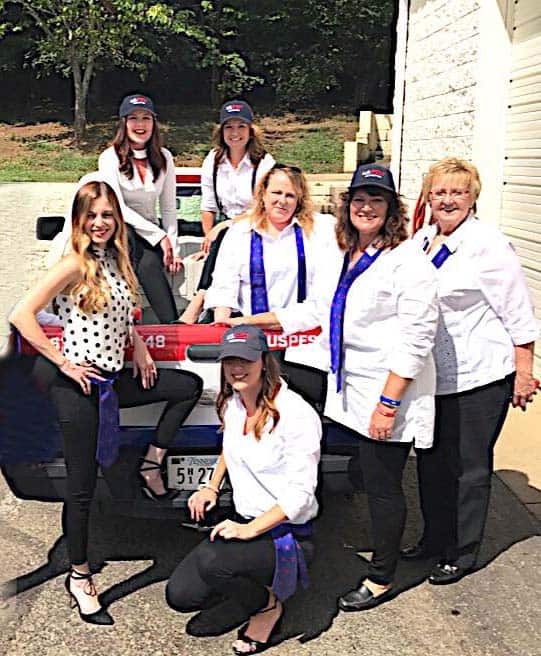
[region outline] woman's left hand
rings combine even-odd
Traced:
[[[253,530],[250,526],[250,524],[242,524],[229,520],[224,520],[215,526],[210,535],[210,541],[212,542],[218,536],[226,540],[234,539],[243,540],[248,540],[252,539],[256,536]]]
[[[379,440],[387,440],[391,438],[395,419],[395,415],[391,417],[382,415],[376,408],[372,414],[369,427],[369,436],[374,439]]]
[[[176,273],[180,272],[183,267],[183,263],[182,260],[183,259],[178,256],[174,256],[168,266],[168,271],[173,274]]]
[[[140,373],[142,385],[144,389],[149,389],[154,386],[157,376],[157,370],[154,362],[145,344],[140,338],[134,341],[133,366],[133,377],[136,378]]]
[[[539,382],[533,378],[531,374],[518,372],[517,370],[515,378],[512,402],[513,407],[519,407],[524,411],[526,410],[527,404],[533,401],[533,397],[537,393],[537,389],[539,385]]]

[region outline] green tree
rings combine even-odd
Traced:
[[[200,11],[214,10],[210,2],[202,2],[183,7],[177,2],[154,2],[147,0],[0,0],[0,9],[11,9],[0,30],[22,31],[30,28],[36,36],[34,47],[29,54],[32,66],[44,72],[57,71],[72,78],[74,93],[74,134],[76,143],[80,142],[84,135],[88,94],[93,75],[98,68],[117,66],[134,70],[144,75],[150,63],[158,61],[165,51],[167,41],[172,35],[192,41],[201,50],[200,67],[207,67],[217,62],[222,68],[231,70],[237,78],[248,77],[244,63],[238,53],[222,53],[217,35],[199,17]]]

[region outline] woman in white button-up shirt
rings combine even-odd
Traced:
[[[539,333],[524,274],[517,256],[507,238],[496,228],[477,219],[473,213],[481,186],[477,169],[470,163],[452,157],[432,165],[423,183],[423,198],[430,206],[433,222],[415,235],[415,241],[423,247],[436,275],[438,284],[439,320],[434,353],[437,372],[435,447],[427,452],[419,452],[418,463],[422,507],[425,524],[423,538],[419,544],[403,551],[405,558],[439,556],[440,560],[429,577],[429,583],[442,584],[455,582],[474,568],[483,533],[489,500],[494,446],[506,416],[510,401],[525,410],[537,387],[532,375],[533,344]]]
[[[264,148],[261,131],[255,123],[252,108],[243,100],[233,100],[225,102],[220,111],[220,121],[213,135],[214,146],[204,159],[201,172],[201,219],[205,240],[203,244],[203,251],[207,256],[198,286],[198,292],[181,316],[180,321],[186,323],[193,323],[197,320],[202,309],[206,291],[211,284],[217,256],[227,228],[231,225],[231,220],[247,212],[252,204],[254,191],[259,182],[275,163],[274,159]]]
[[[381,603],[393,595],[392,587],[406,514],[406,506],[402,486],[403,471],[412,442],[421,449],[431,447],[433,433],[435,373],[431,354],[437,321],[435,276],[418,245],[407,240],[407,215],[396,192],[390,171],[381,166],[369,164],[357,168],[338,218],[335,243],[320,253],[314,283],[306,302],[273,312],[244,318],[247,322],[285,330],[289,333],[320,325],[322,329],[321,343],[326,353],[326,369],[331,363],[325,415],[349,427],[359,435],[360,461],[371,515],[375,548],[366,578],[354,590],[340,598],[339,607],[347,611],[365,610]]]
[[[213,596],[222,595],[226,600],[192,618],[185,629],[192,635],[216,635],[249,618],[233,647],[234,653],[253,653],[266,647],[272,631],[282,613],[282,602],[295,591],[297,580],[307,585],[305,554],[308,560],[312,557],[311,522],[319,510],[315,494],[320,453],[321,423],[315,411],[280,379],[278,365],[270,353],[264,333],[257,328],[241,325],[224,333],[220,355],[222,363],[220,393],[216,402],[223,429],[223,451],[211,480],[190,498],[188,503],[193,519],[200,520],[215,504],[226,472],[231,481],[236,516],[216,524],[208,539],[199,544],[176,568],[167,586],[167,602],[176,609],[186,613],[199,609]]]
[[[160,323],[169,323],[178,318],[175,303],[164,269],[173,274],[181,269],[182,261],[178,255],[177,234],[176,191],[175,165],[171,153],[162,146],[153,100],[140,94],[134,94],[123,99],[119,111],[119,125],[112,145],[99,156],[98,168],[108,179],[118,195],[122,197],[125,207],[124,215],[128,228],[130,247],[130,256],[136,273],[150,304]],[[161,224],[157,213],[157,204],[160,208]]]

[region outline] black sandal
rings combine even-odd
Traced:
[[[73,593],[70,588],[70,579],[77,580],[87,580],[88,584],[88,590],[83,588],[83,592],[89,596],[97,596],[97,592],[92,579],[92,573],[83,573],[72,569],[65,580],[65,587],[70,598],[70,608],[77,608],[81,619],[85,622],[96,625],[105,625],[110,626],[114,624],[114,619],[103,607],[91,613],[83,613],[80,606],[79,602]]]
[[[154,501],[170,501],[178,497],[180,492],[177,490],[168,490],[162,494],[156,494],[148,485],[148,483],[143,474],[145,472],[154,470],[158,470],[162,471],[162,465],[158,462],[142,458],[141,461],[143,467],[139,469],[139,475],[142,481],[141,490],[147,497]]]
[[[232,647],[233,652],[238,656],[243,656],[260,653],[271,647],[271,639],[274,634],[279,631],[283,617],[283,607],[282,612],[276,621],[266,641],[264,642],[253,639],[246,635],[246,631],[249,625],[249,622],[239,629],[237,634],[237,638],[251,647],[249,651],[242,651],[233,646]],[[279,600],[275,598],[275,601],[273,605],[258,612],[257,615],[276,609]]]

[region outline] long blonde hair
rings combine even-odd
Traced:
[[[257,398],[257,407],[261,409],[260,415],[253,429],[255,438],[259,441],[263,430],[270,417],[273,423],[270,433],[276,427],[280,419],[280,415],[275,403],[275,399],[280,387],[280,368],[275,358],[268,352],[263,352],[262,357],[263,368],[262,371],[262,386]],[[233,388],[226,380],[222,363],[220,374],[220,390],[216,402],[217,413],[220,420],[220,430],[224,431],[224,418],[228,402],[233,395]]]
[[[128,287],[132,301],[136,302],[137,296],[138,282],[131,266],[128,254],[127,241],[127,232],[117,197],[114,191],[105,181],[93,181],[85,184],[78,190],[73,201],[71,214],[72,226],[71,244],[73,252],[79,256],[81,264],[81,279],[71,287],[70,293],[73,300],[84,313],[103,310],[111,302],[111,292],[109,284],[103,274],[98,260],[91,250],[92,241],[84,229],[86,218],[93,202],[100,197],[105,197],[111,205],[115,222],[115,231],[108,245],[113,248],[116,262],[119,270]]]
[[[268,221],[265,208],[264,197],[272,176],[280,172],[285,174],[291,183],[297,196],[297,206],[294,213],[305,234],[310,237],[314,224],[313,207],[311,200],[307,180],[300,168],[280,164],[276,164],[263,176],[256,188],[252,207],[250,211],[241,218],[249,218],[254,227],[264,230],[268,229]]]

